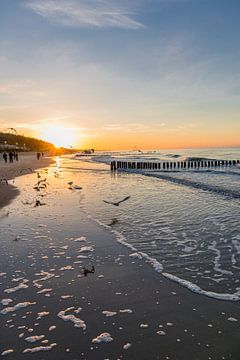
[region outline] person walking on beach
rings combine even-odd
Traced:
[[[13,163],[13,153],[11,152],[9,152],[9,162],[12,163]]]
[[[5,162],[6,164],[7,162],[7,153],[5,151],[3,154],[3,158]]]
[[[37,154],[37,160],[41,159],[40,158],[40,154],[41,155],[39,151]]]
[[[15,156],[15,160],[18,161],[18,153],[16,151]]]

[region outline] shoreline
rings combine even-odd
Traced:
[[[34,171],[40,168],[47,167],[54,162],[53,158],[47,156],[45,157],[41,157],[38,161],[36,158],[36,153],[19,153],[19,161],[14,161],[14,163],[5,163],[2,158],[2,156],[0,153],[0,179],[13,180],[14,178],[27,174],[25,173],[20,174],[20,170],[26,168],[30,168]],[[0,210],[10,204],[12,200],[20,194],[19,189],[14,185],[14,181],[7,184],[4,182],[0,182]]]
[[[82,198],[87,195],[91,176],[84,181],[84,173],[75,172],[63,166],[59,176],[55,177],[54,168],[49,169],[47,176],[48,186],[44,200],[46,206],[36,208],[30,204],[23,205],[22,200],[30,200],[39,195],[33,188],[37,174],[28,174],[18,180],[20,197],[10,205],[10,215],[1,220],[0,234],[2,250],[0,269],[0,285],[3,297],[10,305],[1,305],[0,314],[2,325],[0,353],[12,350],[13,354],[8,358],[43,360],[51,360],[55,358],[60,360],[75,359],[89,360],[102,359],[195,360],[238,359],[240,353],[238,328],[240,319],[239,303],[220,300],[197,294],[154,271],[152,265],[145,262],[132,247],[123,246],[123,242],[119,242],[118,232],[99,223],[86,212]],[[82,186],[81,191],[69,189],[68,184],[70,180]],[[110,333],[110,342],[100,343],[99,334]],[[28,343],[28,337],[33,337],[34,343]],[[93,201],[102,201],[102,195],[98,200],[94,197]],[[84,276],[84,268],[90,271]],[[46,351],[42,353],[44,346]]]

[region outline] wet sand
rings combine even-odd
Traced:
[[[112,228],[98,225],[86,214],[81,206],[81,197],[87,189],[80,191],[70,191],[66,183],[73,177],[60,172],[58,178],[52,170],[47,177],[49,185],[45,199],[46,205],[41,207],[23,206],[21,201],[26,198],[36,196],[32,187],[35,181],[35,173],[17,179],[21,194],[9,207],[10,216],[1,220],[0,234],[2,253],[0,265],[0,274],[1,298],[11,298],[12,302],[0,308],[1,329],[0,334],[0,353],[11,349],[15,352],[8,355],[8,359],[34,359],[41,360],[56,359],[61,360],[94,359],[148,359],[201,360],[210,359],[240,359],[239,328],[240,311],[238,302],[220,301],[196,294],[167,279],[153,270],[152,266],[132,255],[133,251],[117,242],[117,235]],[[112,340],[106,344],[93,342],[99,335],[108,332]],[[4,309],[28,302],[28,307],[4,313]],[[44,337],[33,343],[25,339],[35,335]],[[90,270],[94,266],[95,272],[84,276],[83,271],[84,267]],[[22,283],[22,290],[8,291]]]
[[[33,171],[39,168],[46,167],[53,162],[52,158],[46,157],[41,157],[38,161],[36,157],[36,153],[19,153],[19,161],[14,161],[14,163],[5,163],[2,157],[2,154],[0,154],[0,179],[5,179],[9,180],[21,175],[20,173],[21,169],[28,168],[30,167]],[[0,181],[0,208],[1,208],[7,205],[19,194],[19,190],[15,187],[13,182],[7,185]]]

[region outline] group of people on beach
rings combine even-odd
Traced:
[[[13,160],[18,161],[18,154],[15,150],[14,152],[11,151],[7,153],[5,151],[2,155],[5,162],[6,164],[8,161],[9,158],[9,162],[12,163],[15,161]]]
[[[43,152],[41,153],[42,152],[37,152],[37,159],[39,160],[42,155],[43,158],[44,154]]]

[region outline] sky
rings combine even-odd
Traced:
[[[12,126],[20,134],[35,136],[54,142],[58,146],[72,146],[80,148],[111,149],[153,149],[191,147],[238,146],[240,130],[240,0],[10,0],[0,0],[0,130],[5,131]]]

